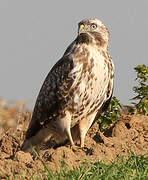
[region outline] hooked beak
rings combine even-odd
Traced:
[[[86,33],[86,30],[84,25],[82,23],[79,28],[78,32],[79,36],[81,33]]]

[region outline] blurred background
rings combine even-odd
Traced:
[[[148,65],[147,53],[148,51],[148,19],[148,0],[126,0],[122,1],[116,0],[109,1],[93,0],[94,1],[76,0],[72,1],[68,0],[64,0],[60,1],[56,0],[52,1],[46,0],[27,0],[23,1],[17,0],[1,0],[0,3],[0,96],[7,100],[16,101],[25,100],[31,109],[32,109],[42,84],[51,67],[61,58],[66,48],[77,36],[77,26],[78,22],[85,18],[96,17],[103,21],[110,31],[111,37],[109,49],[115,64],[115,88],[114,95],[124,104],[130,104],[129,99],[135,96],[133,92],[132,87],[136,84],[135,80],[136,76],[134,69],[138,64],[144,64]]]

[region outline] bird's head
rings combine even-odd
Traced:
[[[89,19],[85,19],[81,21],[78,25],[78,39],[79,39],[81,43],[91,43],[91,42],[95,43],[99,46],[101,46],[105,48],[105,47],[107,48],[108,47],[109,39],[109,32],[108,30],[102,22],[96,18],[91,18]]]

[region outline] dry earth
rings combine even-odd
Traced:
[[[50,169],[55,171],[59,171],[61,166],[61,161],[65,161],[69,166],[71,168],[79,167],[81,163],[87,160],[92,161],[103,160],[109,163],[115,161],[119,157],[126,157],[133,153],[137,155],[148,155],[148,116],[138,115],[123,115],[115,125],[111,129],[104,133],[98,132],[98,125],[96,122],[89,131],[86,138],[85,144],[85,148],[81,149],[80,148],[72,149],[67,145],[69,144],[57,147],[52,147],[53,142],[44,145],[40,151],[40,157],[32,157],[30,153],[25,153],[22,151],[20,151],[20,147],[23,141],[25,132],[27,128],[29,121],[31,117],[31,112],[24,109],[20,111],[20,106],[14,104],[15,110],[12,107],[8,108],[0,108],[0,173],[0,179],[3,179],[5,173],[8,177],[12,177],[14,174],[19,177],[20,174],[24,174],[33,173],[38,173],[45,168],[44,167],[40,159],[44,160]],[[13,116],[12,117],[10,111],[13,111]],[[7,114],[11,115],[8,118]]]

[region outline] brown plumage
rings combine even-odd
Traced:
[[[52,137],[59,142],[63,141],[67,137],[69,138],[71,145],[74,145],[73,139],[71,135],[71,128],[78,124],[80,133],[80,144],[83,148],[86,133],[92,124],[98,111],[107,105],[112,95],[113,89],[114,65],[112,60],[108,51],[109,36],[109,32],[103,23],[97,19],[93,18],[81,21],[78,26],[78,35],[77,37],[66,50],[63,56],[53,67],[47,76],[38,95],[29,127],[26,134],[26,138],[22,147],[23,150],[28,151],[33,146],[37,145],[46,140]]]

